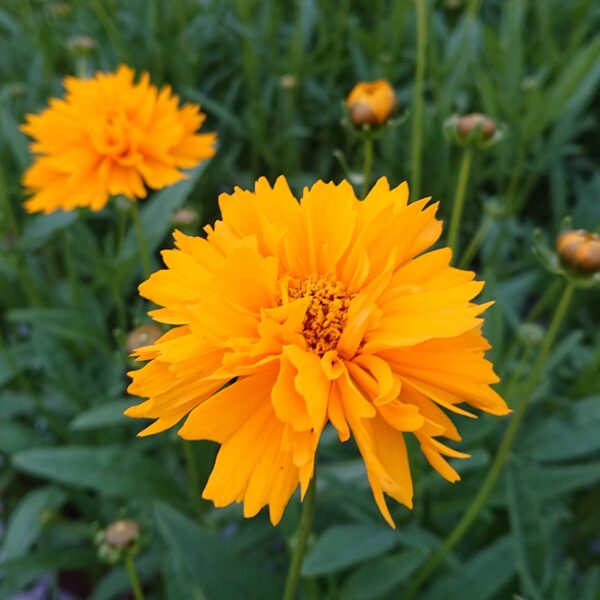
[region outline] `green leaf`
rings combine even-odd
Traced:
[[[13,464],[17,469],[36,476],[79,488],[93,489],[104,495],[113,497],[160,498],[176,501],[182,501],[184,497],[179,485],[150,459],[129,448],[119,447],[82,447],[72,446],[29,450],[13,455]]]
[[[512,463],[507,467],[505,480],[507,500],[513,542],[516,559],[516,565],[521,583],[521,589],[526,596],[536,600],[542,600],[543,579],[548,563],[549,537],[544,527],[539,505],[532,491],[529,487],[525,475],[516,463]]]
[[[208,600],[237,600],[241,598],[252,600],[275,599],[280,598],[283,587],[283,581],[248,555],[240,556],[232,550],[231,544],[202,528],[194,521],[166,504],[156,503],[154,513],[157,529],[172,556],[184,567],[189,589],[199,588]],[[184,575],[180,571],[179,578]]]
[[[57,232],[69,226],[77,220],[78,216],[77,211],[57,211],[50,214],[35,215],[28,220],[20,240],[20,246],[25,251],[32,251],[38,249],[51,239]]]
[[[351,573],[345,580],[341,590],[341,600],[369,600],[383,597],[408,579],[424,561],[429,553],[422,549],[414,548],[392,555],[370,561]]]
[[[42,527],[42,513],[56,511],[66,500],[66,496],[63,492],[56,488],[48,486],[36,489],[26,494],[11,513],[3,540],[1,553],[4,561],[10,560],[23,555],[30,549],[37,539]]]
[[[20,422],[0,422],[0,453],[10,455],[23,450],[43,445],[38,432],[37,434],[32,427]]]
[[[423,595],[423,600],[487,600],[506,597],[498,594],[499,590],[510,581],[515,571],[511,540],[508,536],[504,536],[485,549],[478,551],[474,557],[460,564],[456,572],[443,575],[436,579],[429,592]]]
[[[569,493],[582,488],[594,486],[600,479],[600,461],[590,462],[591,463],[560,466],[527,466],[529,485],[539,500],[546,500]]]
[[[71,422],[70,427],[73,430],[88,430],[100,428],[108,426],[114,426],[131,424],[131,420],[123,414],[125,409],[132,405],[130,401],[119,400],[96,406],[80,414]]]
[[[335,573],[353,565],[383,554],[397,543],[398,539],[393,530],[374,525],[357,525],[337,526],[330,528],[321,536],[305,558],[302,569],[303,576],[314,576]]]

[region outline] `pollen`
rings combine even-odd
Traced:
[[[349,305],[354,295],[349,295],[344,285],[333,276],[323,276],[311,275],[306,279],[302,281],[290,279],[287,296],[290,302],[301,298],[310,298],[303,323],[303,336],[309,349],[320,356],[331,350],[336,349],[339,340],[346,325]]]

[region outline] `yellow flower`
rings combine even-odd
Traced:
[[[150,84],[148,73],[142,74],[139,83],[134,83],[134,70],[122,65],[115,73],[97,73],[92,79],[65,78],[66,98],[50,100],[49,107],[38,115],[28,115],[22,130],[34,139],[31,148],[36,160],[24,175],[24,186],[32,196],[25,204],[28,211],[48,213],[60,209],[68,210],[84,206],[97,211],[105,206],[110,196],[121,194],[132,200],[147,196],[146,186],[157,190],[186,177],[181,168],[189,168],[214,155],[215,133],[200,134],[196,133],[206,117],[194,103],[178,108],[178,97],[173,95],[168,85],[160,90]]]
[[[356,84],[348,96],[346,101],[346,105],[350,113],[351,118],[355,125],[382,125],[388,120],[395,110],[397,104],[396,95],[393,88],[389,82],[385,80],[378,80],[373,82],[361,82]]]
[[[461,440],[446,411],[474,417],[459,405],[463,403],[500,416],[510,411],[490,385],[499,381],[483,352],[490,347],[482,335],[480,314],[488,307],[470,302],[484,287],[471,273],[450,266],[451,251],[443,248],[424,253],[440,236],[441,224],[435,217],[437,205],[427,206],[429,198],[408,204],[408,185],[390,189],[386,178],[380,179],[362,203],[349,185],[318,182],[297,201],[282,176],[272,189],[263,177],[256,184],[254,193],[238,189],[219,198],[223,220],[206,229],[207,239],[175,233],[176,249],[162,252],[167,268],[154,274],[140,286],[140,294],[162,307],[150,313],[155,320],[175,326],[153,345],[137,349],[136,358],[151,361],[131,375],[130,393],[150,399],[127,410],[129,416],[156,419],[141,435],[153,434],[173,426],[189,414],[179,433],[184,439],[210,439],[222,444],[203,496],[219,507],[243,500],[245,516],[253,516],[266,504],[275,525],[299,483],[303,496],[313,475],[316,448],[324,427],[330,422],[343,442],[353,436],[362,455],[375,500],[387,522],[393,526],[384,493],[411,508],[413,491],[404,434],[413,433],[433,468],[452,482],[460,478],[445,457],[466,457],[439,439]]]

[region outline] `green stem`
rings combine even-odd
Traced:
[[[373,159],[373,138],[370,132],[366,132],[364,138],[364,153],[363,174],[362,189],[361,198],[365,198],[370,188]]]
[[[478,15],[480,8],[480,0],[469,0],[466,11],[466,13],[470,19],[476,19]]]
[[[194,501],[200,497],[200,488],[194,449],[191,441],[182,440],[183,444],[186,463],[186,470],[190,495]]]
[[[448,246],[452,249],[454,256],[454,262],[457,262],[458,254],[458,240],[460,225],[464,204],[473,155],[473,149],[467,145],[464,151],[460,167],[452,210],[448,239]]]
[[[297,591],[300,579],[300,572],[304,557],[308,546],[308,542],[311,531],[315,505],[316,493],[316,475],[313,475],[304,499],[302,512],[298,529],[296,543],[287,576],[283,598],[283,600],[296,600]]]
[[[151,263],[149,251],[144,232],[140,213],[137,201],[133,200],[132,203],[132,214],[137,237],[144,274],[147,279],[151,272]]]
[[[77,316],[81,319],[83,318],[80,289],[72,249],[71,239],[69,231],[63,229],[61,233],[63,253],[71,295],[73,307],[77,313]]]
[[[471,263],[483,243],[487,235],[492,228],[493,222],[491,218],[485,217],[481,223],[477,231],[470,241],[459,263],[460,268],[467,268]]]
[[[115,24],[110,13],[99,0],[90,0],[89,5],[90,8],[105,31],[113,46],[117,50],[120,61],[127,64],[131,64],[130,56],[127,47],[124,43],[119,32],[119,28]]]
[[[144,596],[141,585],[133,559],[130,553],[127,553],[124,560],[124,565],[127,572],[130,583],[135,600],[144,600]]]
[[[416,0],[417,22],[417,52],[415,74],[413,106],[412,147],[411,152],[411,170],[413,197],[418,198],[420,194],[421,186],[422,153],[423,135],[424,91],[424,84],[426,64],[427,26],[426,0]]]
[[[441,547],[436,551],[415,576],[402,599],[407,600],[413,599],[421,586],[467,532],[485,505],[509,456],[509,454],[525,415],[528,406],[535,392],[547,358],[569,305],[574,291],[574,286],[570,281],[566,286],[556,309],[549,327],[541,344],[539,352],[529,377],[524,386],[519,403],[502,439],[498,452],[491,467],[486,476],[481,487],[465,513],[446,539]]]

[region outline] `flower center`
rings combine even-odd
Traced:
[[[333,276],[322,276],[312,275],[302,281],[294,279],[290,280],[288,288],[288,296],[290,301],[308,297],[309,303],[303,323],[303,335],[308,348],[320,356],[331,350],[336,349],[339,340],[346,325],[349,305],[354,295],[348,295],[344,285]]]

